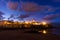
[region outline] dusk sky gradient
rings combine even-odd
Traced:
[[[8,20],[8,18],[10,18],[10,20],[15,20],[16,21],[20,20],[20,21],[24,21],[24,20],[27,21],[27,20],[32,20],[32,19],[35,19],[36,21],[60,22],[60,0],[0,0],[0,14],[2,13],[4,13],[3,17],[5,17],[5,19],[4,20]],[[0,16],[1,16],[1,15]]]

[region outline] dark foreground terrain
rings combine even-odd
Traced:
[[[17,29],[19,30],[1,30],[0,33],[0,40],[60,40],[60,36],[52,33],[54,31],[49,31],[45,34],[41,33],[29,33],[24,31],[26,30],[21,30]]]

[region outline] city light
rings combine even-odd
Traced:
[[[43,26],[44,25],[48,24],[46,22],[42,22]]]
[[[39,23],[35,22],[35,23],[32,24],[34,25],[41,25],[41,23]]]
[[[45,34],[48,32],[45,30],[43,30],[42,33]]]
[[[10,23],[6,21],[5,20],[4,24],[12,24]]]
[[[4,23],[5,24],[7,24],[6,20]]]
[[[33,23],[33,25],[38,25],[38,23]]]
[[[25,24],[29,24],[30,23],[26,21]]]

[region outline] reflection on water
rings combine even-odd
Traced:
[[[47,30],[43,30],[41,31],[41,30],[37,32],[42,32],[43,34],[47,34]]]
[[[56,28],[51,30],[54,32],[51,33],[58,35],[60,35],[60,29]]]
[[[48,32],[45,30],[43,30],[42,33],[45,34]]]
[[[21,29],[17,30],[16,29],[14,30],[4,30],[0,32],[0,40],[5,40],[5,39],[9,40],[9,39],[12,40],[19,40],[17,39],[22,40],[60,40],[60,35],[59,37],[60,31],[60,29],[58,29],[54,28],[56,29],[52,29],[42,30],[38,32],[40,33],[33,32],[35,33],[32,33],[28,32],[30,33],[25,33],[26,28],[25,30],[19,30]],[[27,28],[27,30],[28,30],[28,29]],[[41,32],[42,32],[42,33],[41,34]],[[55,35],[56,34],[58,35]],[[2,38],[3,39],[1,39],[1,38]],[[8,38],[8,39],[7,39],[7,38]]]
[[[43,33],[49,33],[53,34],[60,35],[60,29],[56,28],[52,28],[54,29],[43,30]]]

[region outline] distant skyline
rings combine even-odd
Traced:
[[[0,14],[3,13],[4,13],[3,16],[4,17],[6,18],[3,20],[8,20],[8,18],[11,20],[20,21],[18,20],[22,21],[26,20],[24,21],[35,19],[37,21],[42,21],[55,22],[60,22],[60,0],[0,0],[0,11],[1,13]],[[1,15],[0,16],[1,19]]]

